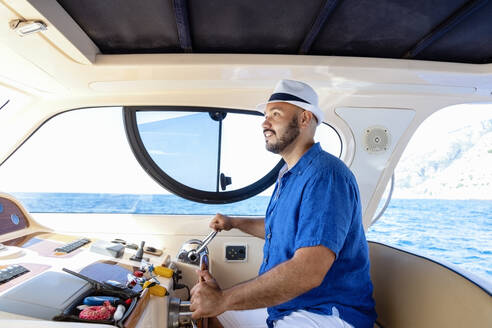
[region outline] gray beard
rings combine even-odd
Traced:
[[[300,129],[299,129],[297,116],[294,116],[288,126],[286,131],[283,135],[279,137],[278,143],[266,143],[266,149],[271,152],[277,154],[281,153],[288,146],[298,137],[300,133]]]

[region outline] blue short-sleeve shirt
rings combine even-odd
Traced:
[[[373,327],[376,316],[372,294],[373,289],[369,274],[369,263],[368,248],[362,223],[358,186],[352,173],[342,161],[326,152],[316,142],[290,170],[286,171],[286,167],[281,171],[268,207],[265,219],[265,238],[263,263],[258,273],[263,274],[279,264],[292,258],[298,248],[322,245],[333,251],[336,255],[335,261],[325,277],[321,285],[287,302],[268,308],[269,316],[267,320],[269,327],[274,327],[272,322],[301,309],[320,314],[331,315],[333,306],[337,309],[341,318],[356,327]]]

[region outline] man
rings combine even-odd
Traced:
[[[255,236],[265,239],[263,263],[256,278],[222,291],[207,271],[198,271],[205,281],[192,288],[191,308],[194,318],[217,316],[222,323],[234,321],[234,315],[243,314],[243,318],[254,317],[234,310],[244,310],[268,308],[267,327],[372,327],[376,316],[369,273],[368,248],[362,224],[358,187],[352,173],[339,159],[323,151],[318,143],[314,143],[315,128],[323,121],[323,114],[318,105],[318,96],[310,86],[299,81],[281,80],[267,103],[259,106],[264,109],[265,119],[262,125],[267,150],[281,155],[286,163],[280,173],[264,219],[249,219],[235,218],[217,214],[209,225],[217,231],[235,228]],[[245,323],[243,327],[260,327]]]

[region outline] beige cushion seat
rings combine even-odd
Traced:
[[[492,288],[489,283],[482,281],[480,286],[472,280],[449,268],[432,260],[382,244],[374,242],[369,242],[371,265],[371,276],[374,286],[374,295],[378,317],[377,322],[383,327],[405,328],[428,327],[492,327],[492,299],[491,292]]]

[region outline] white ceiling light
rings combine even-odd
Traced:
[[[31,34],[38,32],[47,30],[47,26],[44,22],[40,21],[36,21],[32,20],[28,21],[24,21],[19,19],[17,19],[10,22],[10,27],[11,29],[16,31],[20,36],[23,36]]]

